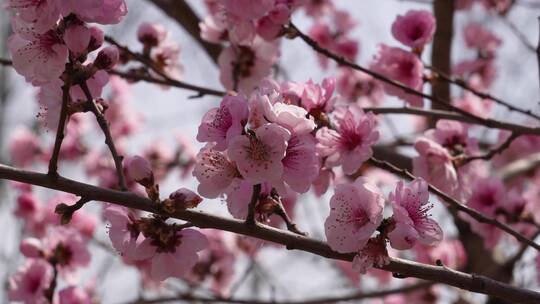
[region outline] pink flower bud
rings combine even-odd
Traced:
[[[163,26],[159,24],[144,22],[139,27],[137,33],[138,40],[145,45],[152,47],[158,46],[162,41],[166,38],[167,32]]]
[[[102,30],[96,27],[91,27],[90,30],[90,41],[88,45],[88,51],[90,52],[95,50],[101,47],[104,41],[104,34]]]
[[[154,186],[154,177],[150,163],[144,158],[139,156],[128,157],[124,162],[124,164],[127,176],[131,179],[148,188]]]
[[[20,246],[20,250],[23,255],[28,258],[37,258],[42,256],[42,250],[43,250],[41,241],[39,239],[33,238],[27,238],[22,241],[21,242]]]
[[[66,29],[64,34],[63,39],[69,50],[76,55],[80,55],[86,52],[88,48],[90,42],[92,38],[91,30],[85,26],[80,24],[75,24],[70,26]]]
[[[119,60],[119,53],[118,49],[114,46],[110,46],[105,48],[104,48],[99,52],[97,57],[93,65],[99,69],[101,69],[108,70],[114,67]]]
[[[166,211],[172,213],[180,209],[195,208],[202,200],[202,198],[191,190],[185,188],[181,188],[170,194],[169,199],[165,201],[165,207]]]

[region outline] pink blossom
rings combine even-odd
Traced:
[[[43,257],[43,246],[40,240],[36,238],[27,238],[23,240],[22,240],[19,247],[20,252],[26,257],[29,258],[39,258]]]
[[[209,198],[215,198],[224,193],[234,180],[240,176],[235,164],[230,160],[224,152],[217,151],[210,146],[206,146],[197,154],[195,166],[193,172],[193,174],[199,182],[198,191],[202,196]]]
[[[132,180],[137,182],[146,187],[151,187],[154,183],[154,176],[151,165],[146,159],[140,156],[132,156],[134,157],[129,157],[124,160],[124,167],[127,177]]]
[[[265,181],[278,182],[282,177],[284,170],[282,161],[285,156],[288,141],[291,133],[284,128],[276,124],[264,124],[254,131],[254,135],[243,135],[235,137],[231,142],[229,148],[229,157],[236,162],[239,171],[244,178],[249,182],[253,184],[257,184]]]
[[[375,57],[371,67],[374,71],[415,90],[420,91],[422,90],[423,80],[423,65],[416,55],[402,49],[381,44],[379,48],[379,54]],[[406,93],[405,91],[392,85],[384,83],[383,85],[386,93],[393,96],[403,99],[411,105],[420,107],[423,106],[423,102],[422,97]]]
[[[62,227],[58,227],[50,230],[44,241],[45,249],[50,256],[54,256],[61,271],[70,272],[80,267],[85,267],[89,265],[91,258],[90,251],[89,253],[87,240],[76,230]]]
[[[413,159],[413,171],[414,175],[421,177],[441,190],[449,194],[451,194],[459,187],[457,173],[452,162],[452,158],[446,149],[437,143],[427,138],[421,137],[416,141],[414,146],[419,155]]]
[[[428,212],[433,207],[429,204],[429,200],[428,184],[421,178],[417,178],[407,185],[400,181],[397,185],[395,191],[390,194],[389,199],[393,207],[393,218],[395,222],[395,227],[388,235],[392,247],[403,250],[412,248],[417,241],[427,245],[435,245],[441,241],[443,237],[443,233],[437,222],[430,218]]]
[[[232,139],[236,136],[241,135],[248,118],[248,104],[245,98],[238,96],[226,96],[222,101],[219,108],[213,108],[204,115],[198,129],[197,140],[201,142],[215,142],[214,149],[221,151],[225,150]]]
[[[376,117],[370,112],[366,114],[357,105],[353,105],[347,108],[340,108],[335,112],[336,124],[335,130],[325,127],[321,128],[317,133],[317,138],[318,142],[317,147],[321,156],[327,157],[326,164],[330,166],[342,165],[345,174],[352,174],[359,169],[362,163],[371,157],[372,153],[371,146],[379,139],[379,133],[376,129]]]
[[[326,112],[330,112],[333,108],[335,100],[332,97],[336,84],[335,78],[325,78],[320,85],[314,83],[310,80],[303,86],[303,90],[300,97],[301,105],[309,112],[317,111]]]
[[[112,69],[118,62],[119,60],[119,51],[117,47],[115,46],[109,46],[100,50],[94,62],[94,65],[97,69],[108,70]]]
[[[361,106],[376,106],[381,105],[384,100],[384,91],[381,83],[369,75],[349,68],[340,68],[337,78],[337,89],[340,95],[348,101],[351,102],[356,102]]]
[[[65,43],[69,50],[77,56],[81,55],[86,53],[91,39],[91,33],[90,29],[83,24],[73,24],[66,28],[65,33],[64,31],[63,39]]]
[[[166,40],[156,47],[151,54],[152,60],[156,63],[155,65],[164,73],[170,77],[178,80],[182,78],[183,68],[180,62],[180,46],[175,42],[171,40]]]
[[[281,102],[276,102],[275,100],[271,100],[268,96],[264,95],[251,100],[253,106],[259,106],[263,108],[264,117],[267,121],[275,123],[287,129],[293,134],[301,135],[309,133],[315,129],[315,123],[312,118],[307,118],[308,113],[304,108],[294,105]]]
[[[167,30],[160,24],[154,23],[144,22],[139,25],[137,32],[137,36],[139,41],[146,46],[153,47],[157,46],[164,41],[168,34]]]
[[[75,286],[70,286],[63,289],[58,292],[58,304],[90,304],[94,303],[92,296],[88,291],[79,287]]]
[[[481,23],[471,22],[465,26],[464,31],[464,38],[467,46],[473,48],[490,53],[494,52],[503,42],[494,34],[485,28]]]
[[[238,46],[232,45],[224,49],[221,53],[218,59],[218,64],[220,68],[220,80],[224,87],[229,90],[235,89],[235,79],[238,79],[238,91],[245,94],[250,94],[253,89],[257,86],[262,79],[270,74],[272,65],[275,63],[279,52],[277,43],[270,43],[260,39],[255,39],[252,45],[248,46]]]
[[[201,252],[198,263],[196,264],[188,277],[190,281],[193,281],[197,283],[210,282],[212,290],[218,293],[222,296],[228,296],[228,292],[235,275],[235,264],[237,257],[237,250],[234,246],[234,235],[218,230],[209,229],[204,231],[208,241],[208,249]]]
[[[312,184],[319,174],[319,159],[316,153],[315,138],[310,134],[306,134],[302,135],[293,135],[288,142],[285,158],[282,159],[283,169],[283,181],[295,191],[301,193],[307,192]],[[285,192],[283,186],[281,188],[281,192]]]
[[[201,34],[201,38],[206,41],[213,43],[220,43],[227,39],[228,34],[227,31],[227,25],[225,21],[221,18],[214,16],[206,16],[203,21],[199,23],[199,26]]]
[[[436,21],[431,12],[423,10],[410,10],[404,15],[398,15],[392,26],[392,33],[395,39],[396,39],[405,45],[415,49],[421,49],[433,39],[436,27]]]
[[[263,0],[255,2],[248,0],[221,0],[228,13],[232,14],[243,19],[251,20],[252,19],[258,19],[262,17],[268,13],[274,6],[275,0]]]
[[[335,177],[335,176],[334,172],[330,169],[322,167],[319,172],[318,175],[313,182],[313,188],[315,195],[319,197],[323,195],[327,191]]]
[[[28,192],[23,192],[17,199],[17,204],[14,213],[16,216],[31,222],[37,220],[41,215],[41,204],[35,196]]]
[[[136,246],[138,239],[140,242],[140,232],[136,224],[136,215],[132,212],[125,208],[111,205],[104,209],[103,214],[104,218],[109,222],[108,231],[109,237],[114,248],[126,259],[131,260],[134,255]]]
[[[426,137],[436,142],[445,148],[449,150],[452,155],[457,155],[465,153],[471,155],[478,151],[478,144],[476,139],[469,137],[468,132],[468,126],[460,122],[445,120],[438,120],[435,129],[431,129],[425,132]]]
[[[204,249],[208,246],[208,241],[204,235],[198,231],[193,229],[183,229],[179,231],[162,231],[162,235],[157,239],[150,236],[137,245],[135,252],[135,260],[142,260],[151,259],[151,277],[160,281],[170,277],[184,277],[198,261],[198,252]]]
[[[20,301],[27,304],[43,304],[48,303],[44,293],[49,288],[53,275],[53,268],[48,262],[42,259],[29,259],[9,280],[9,285],[8,296],[11,301]]]
[[[173,192],[169,195],[169,199],[172,203],[174,207],[174,210],[178,210],[190,208],[195,208],[201,201],[202,203],[202,198],[192,191],[188,189],[184,188],[180,188]]]
[[[380,193],[376,186],[366,183],[358,178],[354,183],[336,185],[335,192],[330,201],[330,213],[325,222],[325,231],[328,243],[332,249],[342,253],[358,252],[364,247],[381,222],[383,217],[384,199]]]
[[[103,24],[116,24],[120,22],[127,13],[127,7],[124,0],[94,0],[81,2],[77,0],[57,0],[64,16],[66,16],[72,13],[76,14],[82,21]]]
[[[110,125],[110,127],[113,138],[117,138],[127,136],[138,130],[142,123],[143,119],[142,114],[135,109],[130,102],[131,97],[130,88],[126,81],[118,77],[111,77],[110,82],[111,93],[107,99],[108,103],[108,107],[105,116]]]
[[[22,167],[28,166],[28,165],[33,163],[39,156],[43,155],[43,151],[39,138],[33,133],[25,127],[21,126],[12,131],[9,147],[9,153],[12,161],[14,165]]]
[[[33,33],[15,20],[13,23],[14,34],[9,37],[7,44],[13,60],[13,66],[18,73],[25,77],[26,81],[30,82],[34,85],[42,85],[61,76],[65,68],[65,64],[68,58],[68,50],[67,46],[63,44],[61,39],[54,31],[49,31],[42,34]]]
[[[44,85],[40,87],[37,95],[37,99],[40,109],[38,116],[45,128],[51,131],[55,131],[58,126],[62,102],[62,91],[61,87],[63,83],[60,79],[55,79]]]
[[[488,216],[494,216],[497,209],[501,207],[506,199],[507,191],[501,180],[497,178],[486,178],[482,179],[477,179],[474,184],[472,194],[468,202],[468,206]]]
[[[32,26],[37,33],[42,33],[47,31],[52,28],[56,24],[60,17],[60,12],[56,0],[33,1],[23,0],[8,0],[5,2],[6,8],[15,12],[20,19],[27,23],[33,23]]]

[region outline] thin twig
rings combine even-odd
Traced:
[[[518,137],[515,133],[512,133],[504,142],[497,147],[493,149],[490,149],[489,151],[482,155],[478,155],[466,157],[459,161],[460,165],[463,165],[475,160],[486,160],[486,161],[490,160],[496,155],[501,153],[510,147],[511,143]]]
[[[62,143],[64,138],[64,133],[65,127],[69,118],[68,111],[68,105],[70,97],[70,83],[65,83],[62,88],[62,102],[59,120],[57,128],[55,141],[52,154],[49,163],[48,170],[48,174],[52,176],[58,176],[57,168],[58,170],[58,160]]]
[[[451,105],[449,101],[416,90],[391,79],[383,75],[349,61],[343,57],[336,54],[322,47],[307,35],[302,32],[291,22],[289,25],[289,30],[291,31],[291,35],[299,37],[315,51],[333,60],[337,63],[363,72],[378,80],[402,90],[408,94],[428,99],[437,104],[451,111],[456,112],[471,119],[475,123],[492,128],[496,128],[507,123],[488,118],[483,118],[475,115],[467,111]],[[539,132],[540,128],[531,128],[525,127],[525,129],[538,129],[532,132]],[[522,133],[523,129],[518,133]]]
[[[469,86],[466,81],[460,78],[443,73],[441,70],[431,65],[425,64],[425,68],[429,69],[436,73],[436,77],[448,82],[456,85],[465,90],[470,92],[480,98],[492,100],[496,103],[501,105],[512,111],[520,113],[540,121],[540,115],[535,114],[531,110],[527,109],[523,109],[519,107],[513,105],[513,104],[503,100],[488,93],[482,92],[474,88]]]
[[[256,205],[259,199],[259,197],[261,190],[261,184],[257,184],[253,186],[253,190],[251,198],[248,207],[248,212],[247,216],[246,221],[245,221],[247,225],[254,225],[256,221],[255,218],[255,211]]]
[[[225,96],[226,92],[194,85],[183,82],[173,79],[159,79],[151,76],[139,74],[123,72],[117,70],[113,70],[108,73],[130,80],[139,81],[143,81],[151,83],[169,86],[184,89],[190,90],[194,91],[198,93],[197,97],[201,97],[205,95],[218,96],[218,97]]]
[[[104,116],[99,109],[96,104],[86,83],[87,82],[81,82],[80,85],[87,99],[88,106],[90,110],[95,116],[98,123],[105,137],[105,142],[109,149],[111,153],[115,166],[119,183],[119,187],[122,191],[126,191],[127,189],[124,173],[122,165],[122,157],[118,153],[115,145],[110,131],[109,126]]]
[[[430,287],[434,283],[428,282],[419,282],[421,283],[412,284],[400,287],[385,290],[381,290],[369,292],[358,292],[350,295],[313,299],[305,300],[289,301],[285,300],[281,301],[266,301],[254,299],[229,299],[220,297],[212,298],[196,296],[189,294],[185,294],[169,297],[165,297],[148,300],[130,302],[130,304],[147,304],[172,302],[182,300],[186,300],[203,303],[218,303],[241,304],[320,304],[346,302],[355,301],[372,298],[380,298],[394,294],[407,293]]]
[[[449,195],[428,183],[428,187],[431,192],[438,196],[450,206],[456,210],[467,214],[480,223],[488,224],[498,228],[515,237],[519,241],[532,247],[539,251],[540,251],[540,245],[516,231],[508,225],[498,221],[494,218],[490,218],[485,216],[481,213],[461,203]],[[372,157],[369,161],[369,163],[379,168],[393,173],[404,178],[413,180],[417,177],[408,171],[395,166],[386,161],[376,159]]]
[[[445,119],[459,121],[474,124],[482,125],[486,127],[494,128],[511,131],[512,133],[521,134],[525,134],[540,135],[540,127],[530,127],[518,124],[494,120],[491,120],[491,124],[479,123],[476,119],[472,119],[469,117],[463,116],[453,112],[437,110],[429,110],[411,107],[365,107],[363,111],[372,112],[376,114],[405,114],[414,115],[437,118],[438,119]]]
[[[510,20],[509,20],[507,16],[501,16],[500,20],[501,20],[503,24],[507,26],[518,39],[526,48],[528,50],[532,52],[536,52],[536,48],[534,46],[528,39],[522,31]]]
[[[197,227],[219,229],[284,245],[289,249],[294,249],[309,252],[323,257],[347,261],[352,261],[355,253],[343,254],[333,251],[326,243],[307,237],[257,223],[252,226],[245,225],[245,221],[222,217],[195,210],[179,210],[172,214],[167,214],[149,199],[130,192],[123,192],[94,186],[61,177],[51,178],[46,174],[22,170],[0,164],[0,179],[6,179],[66,192],[85,197],[94,201],[111,203],[156,214],[191,222]],[[473,275],[453,270],[447,267],[429,265],[397,258],[390,258],[390,263],[379,268],[383,270],[398,273],[402,276],[413,277],[449,285],[474,292],[487,294],[516,303],[525,303],[540,302],[540,293],[506,284],[481,275]]]

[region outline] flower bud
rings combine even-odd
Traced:
[[[20,251],[25,257],[30,258],[37,258],[42,256],[43,248],[42,249],[42,244],[40,240],[35,238],[27,238],[23,240],[22,239],[20,246]]]
[[[164,207],[166,211],[170,213],[174,213],[175,211],[180,210],[197,207],[200,202],[202,202],[202,198],[191,190],[185,188],[181,188],[170,194],[169,199],[164,201]]]
[[[138,27],[137,36],[139,41],[146,46],[150,47],[154,47],[158,45],[166,38],[167,33],[165,29],[162,25],[145,22]]]
[[[99,52],[97,57],[95,61],[94,62],[94,66],[99,69],[101,69],[108,70],[113,68],[119,60],[119,53],[118,49],[114,46],[110,46],[105,48],[104,48]]]
[[[91,27],[90,30],[90,41],[88,45],[88,51],[91,52],[98,49],[99,48],[103,45],[104,39],[104,34],[102,30],[96,27]]]
[[[80,24],[74,24],[68,27],[67,27],[64,33],[63,38],[64,41],[70,51],[77,56],[81,55],[87,51],[89,44],[92,38],[91,34],[91,30],[85,26]]]
[[[125,168],[127,176],[131,179],[142,185],[146,188],[151,188],[154,184],[154,177],[150,163],[144,158],[139,156],[134,156],[126,159],[125,162]]]

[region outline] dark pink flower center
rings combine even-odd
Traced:
[[[249,146],[244,147],[248,153],[249,157],[253,160],[260,161],[264,161],[269,159],[269,150],[268,146],[256,138],[254,137],[250,137],[250,142]]]

